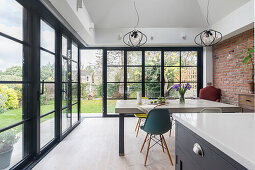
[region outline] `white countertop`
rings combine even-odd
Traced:
[[[255,170],[255,113],[203,113],[198,114],[194,113],[176,113],[172,115],[176,120],[188,128],[207,141],[223,152],[230,157],[248,169]]]
[[[220,108],[225,112],[240,112],[241,108],[238,106],[223,103],[200,99],[186,99],[184,104],[180,104],[179,100],[168,100],[166,101],[168,104],[160,106],[157,106],[157,108],[163,108],[168,109],[172,113],[181,113],[186,112],[184,113],[189,113],[191,112],[196,113],[200,112],[203,108]],[[120,114],[133,113],[145,113],[140,109],[143,107],[148,107],[148,105],[138,105],[136,104],[137,100],[118,100],[116,104],[115,111],[115,112]]]

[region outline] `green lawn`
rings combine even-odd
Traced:
[[[22,119],[22,110],[20,107],[19,109],[15,109],[2,113],[0,113],[0,129],[11,125],[15,123],[20,122]],[[102,113],[102,100],[82,100],[81,103],[81,113]],[[115,106],[116,104],[116,100],[108,100],[107,105],[107,112],[110,113],[114,113]],[[54,104],[49,104],[51,105],[42,105],[41,108],[42,114],[46,113],[53,110],[54,108]],[[52,114],[43,118],[42,118],[41,122],[45,121],[49,119],[53,118],[54,114]],[[73,112],[77,112],[77,109],[74,109]]]

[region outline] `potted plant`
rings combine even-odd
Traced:
[[[13,150],[13,146],[18,140],[18,136],[17,138],[16,134],[14,130],[10,130],[0,133],[0,169],[4,169],[8,167],[10,164],[12,154]]]
[[[252,81],[248,82],[248,88],[251,93],[254,93],[254,66],[253,57],[254,51],[254,47],[250,47],[252,48],[247,48],[243,51],[241,53],[239,56],[240,57],[244,57],[242,62],[245,64],[244,70],[245,72],[247,68],[249,63],[251,63],[252,67]]]
[[[176,84],[171,88],[174,90],[178,91],[179,93],[179,99],[181,104],[184,104],[185,102],[185,96],[184,96],[186,92],[186,91],[191,89],[191,85],[188,83],[182,85],[180,84]]]

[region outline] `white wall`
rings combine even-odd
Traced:
[[[197,34],[203,30],[203,28],[140,28],[142,29],[137,29],[139,30],[146,34],[148,38],[148,43],[147,41],[146,46],[194,46],[194,38]],[[122,36],[133,29],[131,28],[125,28],[121,29],[96,29],[95,33],[95,45],[93,46],[126,46],[123,42],[121,37],[120,39],[119,35],[121,34]],[[186,37],[184,40],[182,37],[184,34]],[[151,36],[155,37],[153,38],[155,39],[151,40]]]
[[[203,87],[206,87],[206,84],[210,82],[211,83],[213,83],[213,62],[212,47],[204,47],[203,52]]]
[[[250,29],[254,27],[254,0],[250,0],[245,4],[217,22],[212,26],[212,28],[222,33],[224,38],[225,39],[229,38],[240,33]]]
[[[75,31],[75,32],[79,34],[82,39],[88,44],[94,44],[94,39],[95,33],[93,29],[89,29],[90,25],[91,25],[92,21],[86,9],[87,8],[84,8],[77,10],[77,0],[42,0],[45,1],[50,1],[50,2],[65,19],[72,27]]]

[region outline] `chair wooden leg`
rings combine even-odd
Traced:
[[[169,158],[172,166],[173,166],[173,164],[170,153],[169,152],[165,139],[163,135],[161,135],[163,139],[163,141],[165,145],[167,152]]]
[[[160,134],[160,138],[162,149],[163,153],[164,151],[164,146],[161,135]]]
[[[139,122],[137,130],[136,137],[137,137],[139,132],[141,121],[141,119],[139,119]]]
[[[135,130],[136,132],[139,122],[140,119],[138,119]]]
[[[146,155],[145,159],[144,166],[146,166],[147,159],[149,151],[150,147],[149,149],[151,140],[151,134],[150,137],[148,144]]]
[[[141,149],[140,151],[141,153],[146,142],[148,136],[148,132],[145,138]]]

